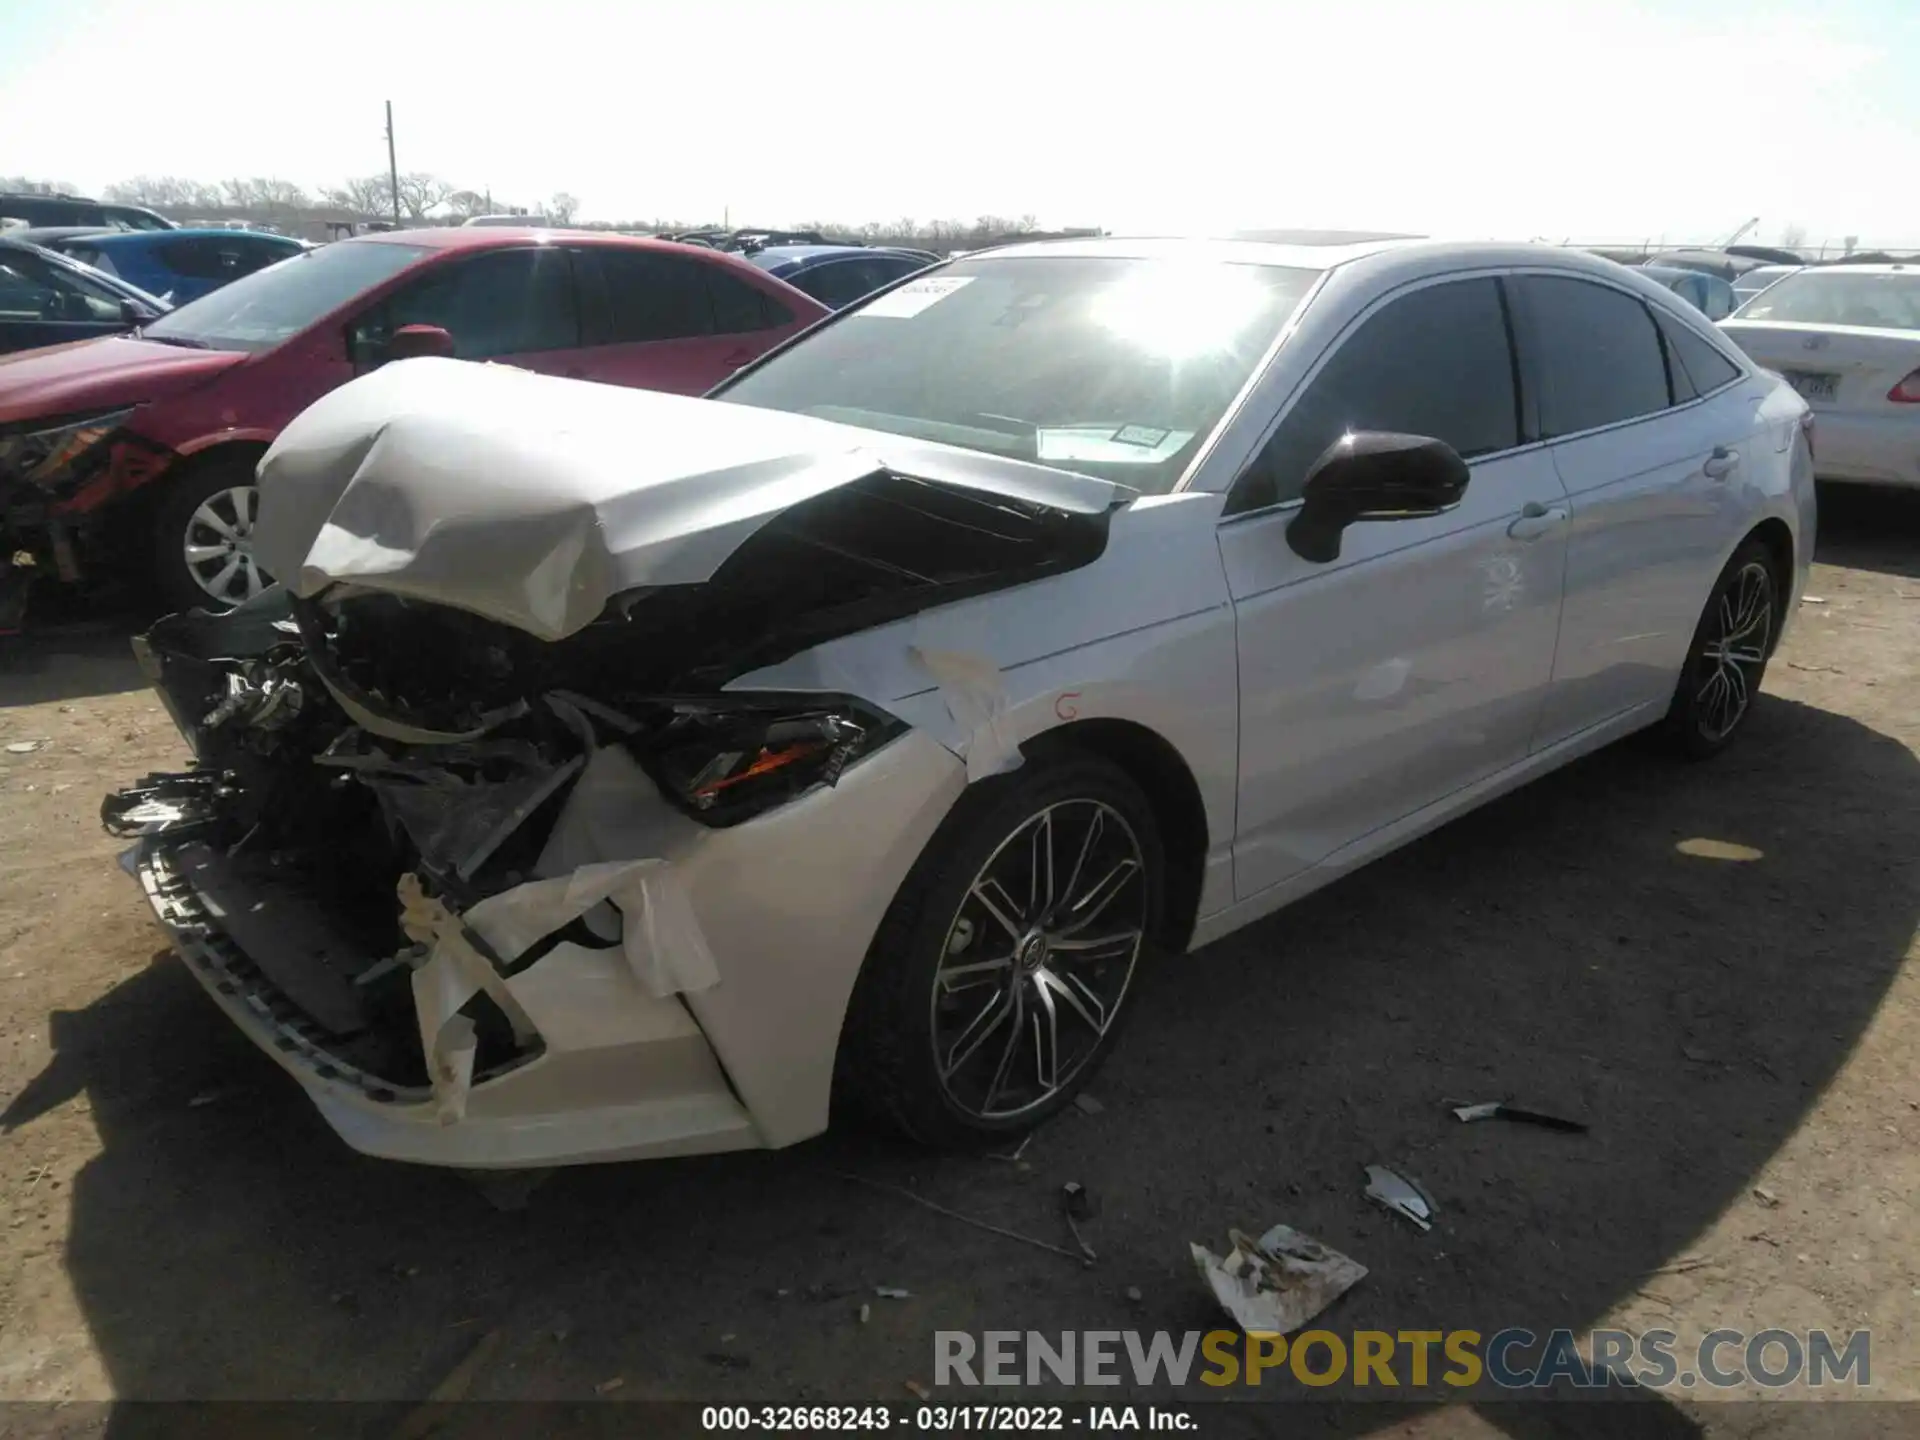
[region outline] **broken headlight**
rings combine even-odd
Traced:
[[[49,425],[41,420],[0,432],[0,477],[18,478],[46,490],[61,487],[89,472],[107,453],[106,442],[132,412],[131,407],[105,414],[58,421]]]
[[[649,738],[645,763],[668,798],[706,824],[726,827],[773,809],[820,785],[835,785],[848,766],[878,749],[905,728],[898,720],[843,697],[808,696],[781,701],[752,701],[736,706],[678,705],[671,723]]]

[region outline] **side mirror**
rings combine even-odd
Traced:
[[[1459,504],[1471,476],[1465,461],[1443,441],[1423,436],[1367,431],[1347,434],[1328,447],[1309,472],[1303,490],[1303,506],[1285,532],[1291,548],[1303,558],[1321,564],[1339,558],[1342,531],[1355,521],[1412,519],[1441,513]]]
[[[136,326],[145,324],[159,317],[152,309],[132,299],[128,298],[120,301],[120,316],[124,323]]]
[[[453,338],[447,330],[438,326],[419,324],[408,324],[400,327],[393,335],[385,348],[385,360],[396,360],[429,356],[447,358],[455,358],[455,346]]]

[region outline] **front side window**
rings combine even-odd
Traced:
[[[1667,369],[1659,334],[1647,306],[1629,294],[1585,280],[1555,276],[1523,276],[1517,280],[1527,299],[1541,383],[1542,428],[1546,438],[1565,436],[1661,412],[1670,404]]]
[[[1490,278],[1433,284],[1390,301],[1346,337],[1308,383],[1262,451],[1234,487],[1227,510],[1232,514],[1298,499],[1310,470],[1326,449],[1350,431],[1385,431],[1438,438],[1469,460],[1515,447],[1522,442],[1513,358],[1499,284]]]
[[[347,240],[324,246],[295,257],[292,263],[256,271],[174,310],[143,328],[145,336],[173,343],[229,350],[262,351],[279,345],[349,303],[356,296],[398,274],[428,253],[423,247],[379,241]]]
[[[198,237],[161,243],[156,248],[160,261],[173,274],[187,278],[221,280],[233,277],[238,260],[237,247],[231,242],[221,239]]]
[[[970,258],[860,302],[714,393],[716,399],[804,414],[1077,471],[1148,492],[1169,491],[1247,382],[1319,272],[1300,268],[1191,261],[1060,255]]]
[[[1792,273],[1747,302],[1732,319],[1909,330],[1920,330],[1920,273],[1864,274],[1841,267]]]
[[[502,356],[575,348],[580,340],[569,260],[562,250],[543,247],[491,252],[442,264],[387,298],[352,326],[352,349],[357,363],[374,361],[395,332],[406,325],[431,325],[448,331],[458,358],[478,360]]]
[[[0,317],[12,321],[83,322],[113,322],[122,319],[121,299],[96,283],[35,255],[8,250],[0,252]]]

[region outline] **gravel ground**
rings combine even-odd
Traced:
[[[1872,1328],[1874,1394],[1920,1400],[1920,963],[1920,503],[1859,492],[1829,495],[1812,591],[1742,743],[1715,763],[1686,768],[1628,742],[1524,789],[1253,928],[1146,977],[1128,1037],[1097,1083],[1098,1114],[1071,1113],[1035,1137],[1019,1162],[927,1157],[867,1136],[837,1134],[788,1152],[565,1171],[510,1209],[461,1176],[364,1160],[337,1142],[287,1079],[228,1025],[169,954],[95,818],[102,790],[184,755],[125,652],[125,626],[68,627],[0,654],[0,744],[43,742],[26,755],[0,750],[0,1216],[0,1396],[16,1400],[321,1399],[370,1401],[368,1425],[391,1428],[478,1346],[473,1399],[905,1400],[930,1377],[935,1329],[1213,1329],[1222,1323],[1195,1280],[1186,1245],[1286,1221],[1361,1259],[1372,1272],[1325,1320],[1335,1329],[1666,1328]],[[1312,1433],[1524,1436],[1588,1432],[1507,1404],[1378,1405],[1347,1390],[1330,1404],[1220,1408],[1233,1424],[1306,1421]],[[850,1170],[1055,1243],[1067,1242],[1055,1197],[1069,1179],[1097,1196],[1086,1268],[845,1181]],[[1783,1407],[1717,1403],[1671,1388],[1634,1412],[1633,1434],[1778,1434]],[[1588,1136],[1454,1122],[1438,1100],[1509,1094],[1591,1120]],[[1360,1198],[1363,1164],[1399,1163],[1437,1197],[1441,1223],[1424,1235]],[[114,1428],[109,1407],[4,1411],[0,1426]],[[1851,1433],[1911,1433],[1920,1409],[1850,1406]],[[473,1434],[501,1431],[500,1411],[468,1415]]]

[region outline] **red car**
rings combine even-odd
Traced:
[[[283,426],[317,397],[389,359],[429,353],[503,362],[551,374],[699,395],[759,354],[829,313],[824,306],[741,259],[706,249],[631,237],[499,228],[465,227],[376,234],[337,242],[256,272],[124,335],[0,356],[0,629],[6,628],[9,591],[18,610],[28,581],[52,573],[71,583],[116,560],[132,560],[174,608],[238,603],[271,583],[251,554],[255,464]]]

